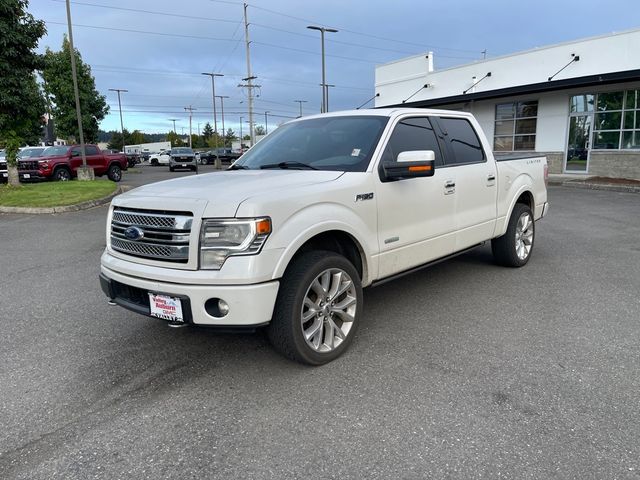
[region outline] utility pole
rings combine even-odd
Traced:
[[[246,51],[247,73],[247,78],[243,80],[247,81],[248,95],[249,119],[250,136],[252,147],[255,142],[255,137],[253,119],[253,89],[252,80],[256,78],[252,74],[251,70],[250,51],[249,28],[247,13],[248,4],[244,2],[244,17],[245,35]]]
[[[229,96],[217,96],[217,98],[220,98],[221,104],[222,127],[223,134],[222,139],[223,137],[223,147],[226,147],[226,133],[224,119],[224,100],[225,98],[229,98]]]
[[[198,122],[197,125],[198,136],[200,136],[200,123],[202,122]]]
[[[241,152],[243,147],[242,148],[243,137],[242,130],[243,118],[241,115],[240,120],[240,146]]]
[[[78,176],[78,180],[95,180],[93,169],[87,166],[87,165],[83,131],[81,109],[79,95],[75,57],[75,49],[73,41],[72,25],[70,5],[70,0],[66,0],[66,8],[71,59],[72,75],[76,108],[77,119],[79,131],[82,161],[83,161],[82,172]]]
[[[328,95],[328,91],[326,82],[325,67],[325,45],[324,38],[325,32],[335,33],[339,30],[334,29],[316,26],[309,26],[306,28],[310,29],[320,31],[321,35],[321,46],[322,68],[322,96],[321,113],[327,112]]]
[[[184,111],[189,111],[189,147],[192,148],[192,114],[193,110],[197,110],[190,105],[189,107],[184,107]]]
[[[213,113],[214,117],[215,147],[217,148],[218,131],[217,128],[217,117],[216,104],[215,97],[216,99],[215,90],[215,77],[221,77],[225,75],[217,73],[202,73],[202,75],[206,75],[211,77],[212,87]]]
[[[128,90],[124,89],[109,89],[109,91],[113,91],[117,92],[118,98],[120,117],[121,124],[122,140],[122,152],[125,153],[125,139],[123,123],[122,111],[121,102],[121,92],[128,92]]]
[[[269,112],[270,113],[269,111],[265,111],[264,113],[265,119],[265,135],[269,134],[268,133],[268,120],[267,116]]]
[[[302,104],[308,102],[305,100],[295,100],[293,101],[299,103],[299,107],[300,111],[299,117],[302,117],[303,112],[302,111]]]

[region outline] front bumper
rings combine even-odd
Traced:
[[[271,320],[280,282],[276,281],[246,285],[193,285],[159,282],[121,274],[101,265],[100,281],[103,292],[113,301],[119,305],[140,314],[150,316],[148,293],[163,294],[181,299],[185,323],[208,326],[235,327],[259,326],[267,323]],[[212,298],[223,299],[229,306],[229,313],[223,317],[212,316],[205,310],[205,303]]]

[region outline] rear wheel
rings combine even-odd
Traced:
[[[60,167],[55,170],[53,175],[53,179],[57,181],[67,181],[71,180],[71,173],[69,169],[65,167]]]
[[[169,170],[170,172],[174,172],[175,171],[174,167],[171,167],[170,165]]]
[[[115,182],[119,182],[122,178],[122,171],[120,166],[115,164],[114,164],[109,167],[108,174],[108,178],[113,181]]]
[[[311,365],[321,365],[332,361],[344,352],[354,337],[361,314],[363,301],[361,281],[355,267],[343,256],[327,251],[313,251],[302,254],[291,263],[282,279],[272,321],[268,328],[268,335],[273,346],[284,355],[293,360]]]
[[[510,218],[506,233],[502,236],[492,240],[492,252],[497,263],[510,267],[520,267],[525,265],[528,261],[533,250],[535,234],[535,224],[532,212],[528,205],[517,203]]]
[[[152,158],[150,162],[151,166],[158,166],[159,164],[158,165],[158,160],[156,158]]]

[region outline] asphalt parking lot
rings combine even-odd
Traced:
[[[263,335],[223,335],[199,329],[171,329],[162,323],[107,304],[98,284],[99,258],[104,247],[106,207],[60,215],[0,215],[2,326],[0,343],[0,479],[177,478],[640,478],[640,222],[640,195],[550,187],[551,214],[538,224],[534,256],[524,269],[506,269],[493,265],[488,247],[365,292],[365,319],[348,353],[325,367],[309,368],[285,360],[272,350]],[[128,173],[124,183],[134,185],[171,176],[165,168],[140,167],[141,173]]]

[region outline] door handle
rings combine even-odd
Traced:
[[[446,180],[444,186],[444,193],[445,195],[449,195],[455,193],[455,181],[451,180]]]
[[[494,174],[488,174],[487,179],[489,181],[495,181],[496,178]]]

